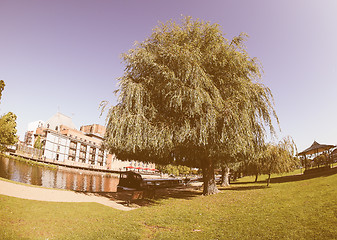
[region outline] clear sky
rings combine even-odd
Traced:
[[[40,119],[46,121],[58,111],[71,117],[78,129],[81,125],[96,123],[105,124],[105,115],[100,118],[99,104],[103,100],[108,100],[112,106],[117,102],[113,92],[117,87],[117,78],[123,75],[124,66],[121,62],[120,54],[133,47],[134,41],[143,41],[160,21],[165,22],[170,19],[179,21],[182,14],[219,24],[229,40],[243,31],[251,35],[246,44],[248,52],[252,57],[257,57],[262,63],[264,70],[263,80],[273,93],[282,131],[278,137],[289,135],[293,137],[300,152],[314,141],[329,144],[337,144],[337,25],[337,0],[303,1],[297,0],[279,1],[265,0],[247,1],[233,0],[206,1],[190,0],[172,0],[168,1],[154,0],[122,0],[59,0],[55,1],[37,0],[0,0],[0,78],[7,83],[0,103],[0,115],[12,111],[17,115],[18,133],[22,139],[29,123]]]

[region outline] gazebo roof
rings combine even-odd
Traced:
[[[315,141],[314,141],[312,145],[310,147],[299,153],[297,154],[300,155],[305,155],[317,153],[325,151],[335,147],[336,146],[332,145],[320,144]]]

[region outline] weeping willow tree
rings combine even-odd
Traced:
[[[277,117],[273,107],[271,91],[261,83],[261,67],[257,59],[249,57],[244,45],[247,35],[241,34],[231,40],[227,40],[221,30],[219,25],[186,17],[179,23],[172,21],[162,23],[154,29],[150,37],[122,55],[126,67],[124,74],[119,80],[119,88],[116,92],[119,96],[117,105],[111,107],[108,113],[105,146],[120,159],[135,159],[163,164],[172,163],[202,168],[204,181],[204,194],[209,195],[218,192],[214,177],[214,166],[223,162],[226,156],[231,156],[248,151],[255,145],[263,141],[267,130],[273,134],[272,118]]]
[[[299,166],[300,160],[295,156],[297,153],[297,149],[293,139],[289,137],[284,137],[279,143],[275,144],[270,143],[265,146],[265,150],[261,154],[261,158],[260,158],[262,169],[262,173],[268,174],[267,186],[269,186],[272,173],[280,173],[289,172],[293,170]]]

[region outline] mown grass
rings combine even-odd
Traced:
[[[326,174],[314,175],[307,179],[300,176],[279,178],[274,178],[270,187],[266,187],[265,180],[267,176],[260,176],[261,182],[253,183],[254,177],[246,177],[241,179],[229,188],[222,189],[220,194],[205,197],[200,195],[188,197],[161,199],[154,201],[151,205],[127,212],[117,210],[94,203],[56,203],[25,200],[0,195],[0,239],[162,239],[336,239],[337,233],[337,174],[335,169]]]

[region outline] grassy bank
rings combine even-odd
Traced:
[[[58,169],[58,166],[56,165],[49,164],[43,163],[36,161],[31,160],[23,158],[23,157],[8,155],[1,153],[0,152],[0,156],[7,158],[14,159],[14,160],[23,162],[27,163],[31,165],[35,165],[44,167],[52,169]]]
[[[0,239],[18,239],[22,238],[35,239],[176,239],[334,239],[337,235],[337,185],[337,173],[335,168],[328,173],[303,177],[299,176],[274,177],[271,187],[266,187],[264,181],[252,183],[254,177],[246,177],[241,179],[229,188],[223,189],[220,194],[206,197],[199,194],[191,194],[174,198],[159,199],[144,207],[128,212],[124,212],[93,203],[58,203],[31,201],[4,196],[0,196]],[[266,176],[261,176],[259,180],[264,180]]]

